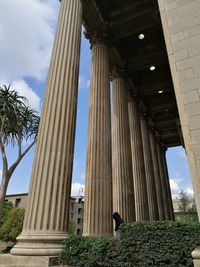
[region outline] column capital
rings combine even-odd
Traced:
[[[111,45],[111,38],[109,32],[108,34],[108,30],[104,29],[97,29],[94,31],[85,31],[84,34],[85,38],[88,39],[91,45],[91,48],[96,45],[102,43],[103,43],[109,46]]]
[[[140,98],[137,92],[137,88],[134,92],[130,87],[128,90],[127,96],[128,100],[128,102],[135,102],[138,106],[140,102]]]
[[[128,75],[127,77],[127,73],[126,68],[125,63],[126,65],[125,61],[120,62],[119,64],[113,65],[112,69],[110,73],[110,79],[112,80],[120,78],[125,79],[127,79]]]

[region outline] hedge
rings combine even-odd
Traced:
[[[195,247],[200,246],[200,228],[199,224],[195,223],[165,222],[147,222],[143,223],[134,223],[121,226],[121,235],[120,239],[114,238],[96,238],[78,237],[74,236],[65,241],[65,248],[61,255],[61,262],[76,267],[98,267],[102,266],[107,267],[113,266],[118,267],[132,267],[161,266],[170,267],[168,266],[179,267],[184,266],[191,267],[193,266],[191,254]]]
[[[15,242],[16,242],[16,237],[21,233],[22,229],[24,216],[25,211],[26,210],[22,209],[13,208],[9,213],[6,220],[5,221],[0,228],[0,240],[6,242],[10,242],[8,241]]]

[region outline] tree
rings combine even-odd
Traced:
[[[38,130],[40,117],[39,117],[37,112],[29,107],[27,99],[19,94],[16,90],[12,90],[10,86],[3,85],[5,86],[0,87],[0,151],[2,158],[3,167],[2,174],[2,181],[0,187],[0,215],[1,215],[4,203],[4,201],[8,185],[11,177],[16,168],[27,153],[36,141]],[[6,146],[9,144],[15,146],[16,144],[18,151],[18,155],[15,161],[9,167],[8,160],[6,150]],[[22,152],[22,145],[23,141],[28,141],[26,140],[30,139],[31,143],[26,145],[28,146]]]
[[[190,221],[194,222],[198,222],[198,218],[196,206],[195,202],[194,197],[193,197],[182,190],[180,193],[179,202],[179,211],[176,215],[176,220],[179,221],[189,222]]]
[[[187,212],[190,207],[191,203],[191,198],[187,193],[182,190],[180,193],[179,204],[179,211],[184,213]]]

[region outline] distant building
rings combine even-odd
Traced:
[[[82,235],[83,231],[83,225],[84,205],[84,197],[82,196],[72,196],[70,200],[70,204],[69,219],[75,223],[76,230],[76,234],[78,235]],[[23,193],[21,194],[17,194],[7,195],[5,201],[11,202],[12,203],[14,207],[26,209],[27,208],[28,194],[29,193]]]

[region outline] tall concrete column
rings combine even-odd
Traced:
[[[154,173],[156,190],[157,200],[158,207],[159,217],[160,220],[164,220],[165,218],[164,206],[162,190],[162,186],[160,176],[159,166],[158,159],[157,150],[156,148],[155,137],[152,129],[149,133],[149,136],[151,149],[153,164]]]
[[[158,157],[158,161],[160,176],[162,188],[163,200],[165,215],[165,220],[169,220],[171,219],[169,206],[169,202],[167,186],[166,182],[164,169],[162,155],[160,144],[157,140],[156,145],[157,153]]]
[[[110,101],[110,80],[109,73],[110,69],[109,62],[109,47],[102,41],[97,39],[93,40],[92,49],[92,62],[90,86],[90,100],[89,117],[88,136],[87,155],[86,176],[85,199],[83,236],[109,236],[113,234],[112,224],[113,226],[112,215],[112,170],[111,147],[111,134]]]
[[[62,248],[61,241],[67,238],[68,218],[70,200],[71,182],[73,160],[75,129],[77,102],[78,80],[80,53],[82,7],[80,0],[66,0],[61,2],[60,12],[55,40],[51,60],[44,104],[41,119],[33,167],[29,196],[29,203],[26,212],[22,234],[17,238],[18,242],[16,246],[12,249],[11,253],[21,255],[58,255]]]
[[[129,117],[130,131],[131,145],[132,159],[133,175],[134,186],[135,202],[135,207],[136,221],[145,221],[149,220],[148,200],[147,193],[147,189],[145,171],[144,160],[144,156],[141,130],[139,114],[137,102],[132,98],[130,98],[129,101],[128,105]]]
[[[159,220],[158,204],[157,201],[156,188],[154,172],[153,165],[153,161],[152,157],[150,144],[149,131],[147,122],[145,118],[145,116],[141,116],[140,119],[142,135],[143,146],[144,154],[144,161],[146,174],[147,192],[148,198],[149,214],[150,220],[153,221]]]
[[[175,220],[173,206],[172,197],[170,185],[169,179],[169,175],[168,170],[166,156],[166,149],[163,149],[162,154],[162,158],[163,162],[164,170],[165,177],[167,190],[168,196],[169,209],[170,213],[170,218],[171,220]]]
[[[125,81],[115,69],[112,78],[112,142],[112,165],[113,187],[113,211],[118,212],[126,223],[131,222],[135,220],[135,214],[134,191],[133,185],[132,164],[131,153],[130,132],[128,116],[128,111],[127,90],[126,86]]]

